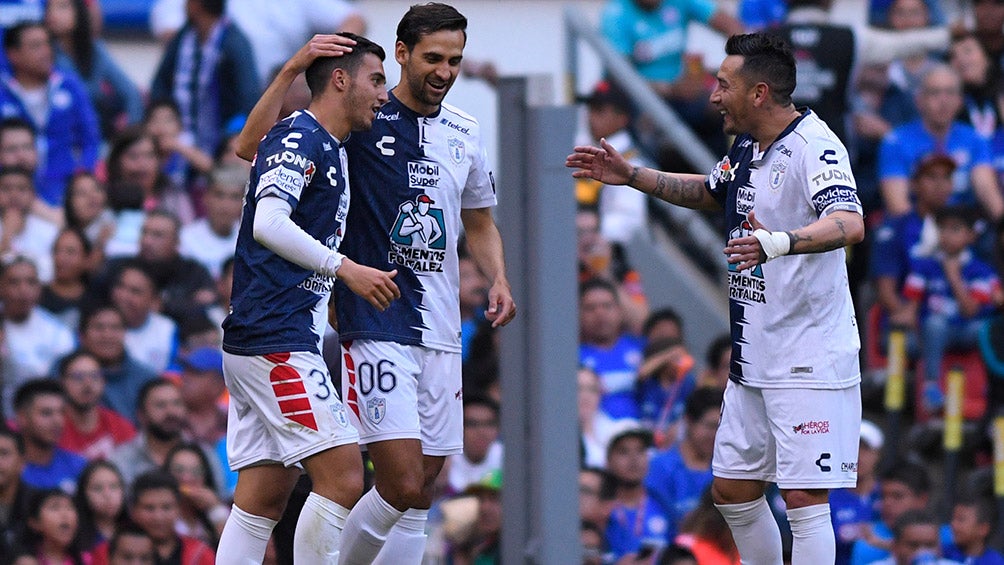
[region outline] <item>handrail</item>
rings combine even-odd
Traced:
[[[566,60],[569,94],[574,92],[576,71],[578,66],[577,41],[581,40],[590,46],[600,59],[604,68],[642,111],[652,118],[655,125],[668,139],[695,170],[710,172],[718,162],[717,158],[679,117],[654,91],[649,84],[626,58],[612,48],[578,7],[569,5],[565,10],[565,17],[567,33]],[[719,265],[721,274],[725,274],[726,268],[721,255],[723,244],[722,236],[711,228],[699,212],[671,204],[659,199],[651,199],[664,209],[674,223],[687,231],[694,242],[714,265]]]

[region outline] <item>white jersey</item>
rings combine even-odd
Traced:
[[[348,230],[340,248],[343,254],[356,262],[384,270],[398,269],[395,280],[402,297],[394,302],[382,313],[338,281],[335,286],[340,338],[343,342],[362,339],[393,342],[455,352],[461,352],[457,243],[461,230],[461,209],[495,206],[495,187],[477,120],[445,103],[434,115],[422,116],[409,109],[391,94],[390,101],[382,107],[369,131],[355,132],[346,143],[351,177],[357,190],[347,217]]]
[[[733,344],[730,379],[749,386],[765,388],[845,388],[861,381],[858,357],[860,342],[850,293],[843,248],[823,253],[789,255],[741,272],[729,266],[730,319]],[[738,136],[728,154],[705,181],[708,189],[725,210],[728,239],[751,235],[753,230],[746,216],[751,212],[769,230],[790,231],[807,225],[832,212],[841,210],[862,213],[846,150],[831,130],[807,108],[768,148],[763,148],[749,135]]]

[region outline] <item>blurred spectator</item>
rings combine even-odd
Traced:
[[[72,494],[76,488],[77,479],[88,461],[82,457],[57,446],[65,425],[65,393],[59,383],[48,379],[37,379],[24,383],[15,394],[15,420],[25,443],[25,466],[21,476],[27,484],[39,489],[58,488]]]
[[[185,441],[184,433],[185,421],[187,414],[178,385],[169,380],[161,378],[148,382],[139,393],[138,404],[139,433],[133,440],[118,447],[110,459],[121,471],[127,483],[132,483],[136,477],[150,470],[164,466],[167,455],[172,449]],[[200,446],[206,455],[209,463],[214,485],[222,485],[222,470],[210,447]]]
[[[228,123],[234,118],[247,115],[256,102],[259,91],[259,79],[255,67],[253,51],[247,37],[224,14],[225,0],[187,0],[185,4],[186,24],[168,44],[151,86],[150,97],[152,101],[173,100],[180,110],[184,131],[193,135],[197,147],[209,154],[214,154],[224,137],[223,133]],[[266,25],[273,22],[261,22]]]
[[[600,220],[597,211],[593,209],[580,207],[576,215],[577,248],[580,284],[595,277],[610,282],[616,286],[618,300],[624,312],[624,326],[630,333],[637,334],[641,332],[643,323],[649,314],[649,308],[639,273],[629,265],[622,245],[610,242],[600,234]]]
[[[964,104],[958,116],[960,121],[969,125],[984,139],[991,141],[1004,123],[999,106],[1004,100],[1001,96],[1000,87],[1001,70],[990,58],[973,33],[968,33],[953,37],[950,49],[950,64],[962,81],[964,98]]]
[[[1004,556],[988,546],[988,541],[998,522],[997,510],[993,501],[983,497],[967,496],[956,501],[953,508],[950,524],[952,535],[952,544],[943,547],[943,553],[946,558],[971,565],[1004,565]]]
[[[214,278],[219,278],[224,261],[234,255],[238,229],[242,211],[244,188],[248,181],[248,174],[242,167],[224,166],[213,170],[211,184],[203,200],[206,216],[182,227],[180,233],[180,254],[196,260],[211,273]]]
[[[180,389],[187,413],[185,428],[189,438],[205,445],[214,445],[226,435],[227,412],[220,405],[219,400],[226,390],[223,375],[223,364],[222,355],[219,345],[205,346],[196,348],[180,356],[179,363],[181,367]]]
[[[112,143],[108,158],[108,184],[110,193],[124,191],[138,191],[142,201],[141,208],[147,212],[157,209],[169,210],[183,221],[191,221],[195,216],[192,200],[182,186],[172,185],[169,178],[161,172],[153,137],[137,126],[123,130]],[[115,239],[120,240],[126,235],[133,236],[135,232],[123,234],[116,232]],[[124,248],[122,253],[134,253],[135,249]],[[135,229],[135,222],[128,227]],[[115,254],[109,249],[109,255]]]
[[[971,3],[972,19],[976,36],[998,66],[1004,61],[1004,25],[1004,5],[994,0],[975,0]]]
[[[65,226],[81,230],[87,236],[92,248],[89,269],[93,270],[103,261],[106,244],[115,232],[115,215],[108,206],[108,196],[105,186],[89,173],[76,173],[67,184],[63,213]]]
[[[228,314],[233,283],[233,277],[234,261],[232,256],[222,263],[221,272],[216,282],[217,300],[206,307],[206,314],[209,319],[217,328],[221,327],[223,321]],[[222,332],[220,335],[220,343],[222,343]]]
[[[110,294],[112,302],[122,314],[126,329],[125,338],[126,350],[131,357],[144,364],[156,373],[162,373],[173,365],[179,345],[177,325],[172,319],[158,312],[160,304],[158,289],[152,275],[142,263],[135,261],[122,263],[115,276],[115,281]]]
[[[465,493],[477,497],[478,507],[474,530],[469,538],[454,548],[452,563],[456,565],[469,565],[492,564],[496,565],[500,564],[499,545],[502,522],[502,509],[500,492],[502,487],[502,478],[501,471],[497,470],[485,476],[478,482],[469,486]]]
[[[655,565],[700,565],[694,553],[689,549],[677,543],[673,543],[667,547],[661,552]]]
[[[154,540],[156,563],[181,563],[185,565],[214,565],[215,557],[213,550],[200,541],[190,537],[178,534],[175,529],[180,513],[181,494],[178,483],[171,475],[160,470],[153,470],[137,477],[133,485],[130,501],[130,517]]]
[[[582,521],[601,529],[601,539],[605,540],[602,533],[605,528],[609,518],[613,499],[613,487],[612,478],[603,469],[594,467],[586,467],[580,470],[578,478],[579,490],[579,511]]]
[[[648,450],[653,446],[651,433],[641,427],[623,431],[612,438],[607,450],[607,469],[615,484],[615,497],[606,529],[606,538],[610,552],[615,560],[632,553],[638,554],[648,546],[648,552],[659,549],[668,544],[669,523],[659,504],[647,495],[644,482],[649,470],[649,459]]]
[[[595,371],[601,380],[603,393],[600,406],[604,413],[613,418],[639,418],[639,409],[634,396],[637,371],[642,359],[642,343],[638,337],[624,331],[624,311],[618,299],[617,289],[611,282],[600,279],[592,279],[580,285],[579,298],[579,331],[580,335],[579,360],[581,365]]]
[[[583,521],[580,527],[580,538],[583,549],[583,565],[604,565],[604,539],[602,530],[597,526],[591,522]]]
[[[668,520],[667,540],[674,539],[686,515],[696,508],[702,492],[710,485],[712,480],[711,461],[716,433],[722,408],[723,392],[718,389],[698,389],[687,399],[683,439],[672,447],[653,456],[645,482],[646,489]]]
[[[16,534],[27,518],[27,505],[35,490],[22,479],[26,453],[23,437],[17,432],[0,424],[0,555],[12,555]]]
[[[647,198],[644,193],[626,186],[614,185],[609,187],[593,179],[576,179],[576,199],[580,207],[587,207],[598,210],[601,236],[613,244],[627,244],[636,236],[641,234],[647,223]],[[631,100],[616,82],[602,81],[596,85],[592,93],[579,99],[586,107],[586,117],[589,139],[582,142],[598,145],[603,138],[635,166],[651,166],[640,152],[628,128],[631,124],[633,111]]]
[[[57,317],[65,326],[73,331],[78,331],[80,310],[85,298],[91,273],[91,244],[83,232],[75,228],[65,228],[59,232],[52,249],[53,276],[51,281],[42,288],[39,305]]]
[[[135,565],[142,564],[146,565],[157,563],[156,552],[153,539],[139,526],[130,523],[123,525],[116,530],[105,547],[108,565]],[[102,565],[95,555],[95,565]]]
[[[891,546],[891,555],[887,558],[873,562],[872,565],[915,565],[919,564],[942,565],[962,565],[957,562],[940,558],[939,523],[934,515],[925,510],[911,510],[906,512],[896,520],[893,530],[893,540]]]
[[[905,282],[903,294],[910,304],[911,312],[920,314],[912,326],[920,328],[925,378],[923,397],[925,408],[928,412],[940,410],[944,403],[944,394],[939,385],[943,356],[950,348],[976,352],[980,330],[1001,300],[1000,282],[993,268],[974,256],[971,247],[976,239],[974,212],[966,208],[946,207],[935,213],[938,231],[938,250],[934,256],[916,258],[911,263],[911,271]]]
[[[835,565],[849,565],[851,558],[851,553],[854,542],[864,537],[869,524],[877,519],[880,494],[876,470],[884,440],[884,434],[875,424],[867,420],[862,420],[861,425],[858,462],[857,463],[858,482],[856,487],[830,490],[831,523],[832,522],[836,540],[836,554]]]
[[[181,114],[177,105],[171,100],[160,100],[147,107],[144,123],[145,132],[153,139],[162,174],[176,187],[189,188],[193,174],[209,174],[213,166],[212,154],[197,147],[192,133],[183,131]]]
[[[641,422],[654,432],[655,445],[661,449],[667,448],[680,438],[679,423],[683,415],[685,402],[695,387],[696,379],[693,373],[694,360],[684,345],[682,321],[677,313],[668,307],[650,314],[643,328],[643,337],[646,343],[643,353],[644,359],[638,370],[636,390]]]
[[[485,316],[489,286],[489,282],[472,258],[464,252],[458,255],[459,277],[459,303],[460,307],[462,358],[465,363],[471,360],[474,341],[480,336],[485,338],[484,333],[493,331]]]
[[[42,181],[37,187],[38,194],[48,205],[57,206],[61,204],[66,181],[78,169],[94,170],[101,140],[98,120],[83,84],[73,76],[55,71],[53,67],[53,52],[46,29],[39,23],[24,23],[7,30],[3,40],[4,51],[11,64],[11,74],[0,77],[0,113],[4,118],[18,117],[30,122],[41,137],[39,162],[42,170]]]
[[[166,457],[163,470],[172,475],[178,483],[180,492],[179,518],[174,529],[182,535],[200,540],[210,547],[216,547],[226,521],[230,513],[229,507],[220,500],[217,486],[214,482],[210,464],[205,452],[195,443],[183,443],[173,447]]]
[[[36,185],[43,183],[42,171],[38,168],[39,154],[36,142],[36,135],[35,128],[29,120],[18,117],[8,117],[0,119],[0,168],[21,168],[30,171],[34,177]]]
[[[757,31],[783,24],[789,7],[787,0],[739,0],[738,13],[738,18],[747,32]]]
[[[606,468],[606,453],[609,441],[617,432],[629,427],[634,427],[638,425],[637,420],[627,418],[615,420],[599,409],[602,390],[602,386],[599,378],[595,371],[586,367],[580,367],[577,373],[577,404],[579,424],[581,432],[583,467]]]
[[[103,405],[135,422],[137,411],[137,397],[147,382],[155,379],[157,375],[127,354],[125,347],[125,325],[121,314],[113,305],[101,305],[82,312],[80,327],[80,347],[98,360],[105,378],[105,385],[102,400]]]
[[[79,515],[79,535],[82,549],[90,551],[103,542],[112,538],[116,530],[126,520],[126,486],[120,473],[114,465],[100,458],[89,463],[81,473],[74,499]]]
[[[125,125],[138,122],[142,118],[143,102],[137,87],[115,62],[104,43],[93,32],[86,0],[47,0],[44,21],[56,48],[56,65],[61,68],[74,70],[84,81],[88,96],[96,111],[103,134],[106,138]]]
[[[681,526],[681,532],[674,542],[688,549],[696,556],[698,565],[740,565],[738,550],[735,545],[731,531],[721,514],[713,504],[710,486],[701,495],[697,506],[684,520]]]
[[[943,153],[951,156],[957,167],[953,178],[954,190],[950,204],[979,204],[986,216],[995,222],[1004,212],[1004,200],[1001,196],[993,166],[988,142],[980,137],[970,126],[958,122],[954,119],[962,107],[961,81],[952,69],[944,64],[927,71],[915,99],[920,115],[919,119],[893,129],[882,142],[879,155],[879,171],[881,190],[886,211],[891,215],[901,215],[909,212],[912,205],[908,185],[909,175],[919,161],[931,153]]]
[[[132,424],[123,416],[99,404],[105,388],[105,379],[98,361],[93,355],[79,350],[59,360],[57,374],[66,394],[65,424],[59,443],[60,447],[81,455],[90,460],[108,458],[117,446],[134,438],[137,432]]]
[[[0,169],[0,216],[2,220],[0,243],[0,254],[23,254],[35,263],[41,281],[48,282],[52,277],[52,246],[58,233],[58,227],[49,221],[33,213],[32,206],[36,196],[33,177],[28,170],[17,168]]]
[[[3,414],[10,414],[15,392],[20,385],[31,379],[48,376],[55,362],[74,348],[73,334],[54,316],[38,305],[41,292],[41,287],[35,266],[30,260],[23,257],[16,257],[0,262],[0,300],[3,304],[2,325],[6,346],[12,354],[8,373],[3,376]]]
[[[916,258],[933,255],[937,248],[937,230],[933,215],[945,206],[952,193],[952,175],[956,168],[955,162],[947,155],[935,153],[920,159],[911,175],[910,193],[915,197],[914,206],[905,214],[886,218],[875,232],[871,257],[870,274],[872,278],[878,304],[889,317],[889,324],[902,327],[912,325],[914,321],[911,307],[902,295],[902,288],[910,269],[911,261]]]
[[[894,465],[879,477],[879,486],[881,494],[878,519],[874,521],[864,530],[861,538],[854,542],[851,555],[851,564],[856,565],[867,565],[890,556],[893,537],[893,527],[907,511],[924,511],[929,504],[931,489],[931,481],[927,470],[919,464],[905,461]],[[950,532],[946,526],[941,534],[945,540],[950,540]]]
[[[452,492],[461,492],[468,486],[476,482],[491,472],[500,471],[502,466],[503,446],[499,439],[499,404],[489,398],[476,396],[465,396],[463,411],[463,453],[448,456],[448,479],[449,487]]]
[[[882,27],[883,26],[892,26],[890,19],[893,17],[892,10],[897,1],[893,0],[869,0],[868,19],[869,25]],[[928,14],[929,20],[936,25],[942,25],[946,23],[946,18],[941,8],[939,0],[922,0],[923,7]]]
[[[724,390],[729,379],[732,348],[731,334],[722,334],[711,342],[708,346],[704,358],[705,366],[698,378],[697,387],[718,388]]]
[[[81,550],[78,535],[79,519],[71,495],[56,488],[46,488],[34,494],[29,501],[27,514],[20,537],[19,545],[24,548],[29,548],[39,556],[39,563],[55,563],[75,565],[84,565],[90,563],[90,555]]]

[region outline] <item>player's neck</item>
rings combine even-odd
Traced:
[[[760,123],[761,126],[750,132],[759,144],[761,149],[765,148],[775,141],[779,135],[787,129],[802,114],[792,105],[786,106],[774,106]]]
[[[342,108],[340,104],[335,104],[322,98],[317,100],[312,100],[311,104],[307,108],[322,127],[337,140],[342,141],[347,138],[351,130],[351,125],[346,113]]]
[[[399,84],[393,88],[391,92],[398,100],[404,106],[416,113],[422,116],[428,116],[437,113],[440,108],[440,104],[432,105],[424,103],[418,100],[404,84]]]

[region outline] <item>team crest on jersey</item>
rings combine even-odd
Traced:
[[[459,164],[463,162],[466,155],[466,147],[463,141],[458,138],[452,136],[448,138],[448,147],[451,159],[454,163]]]
[[[366,413],[369,420],[374,424],[380,424],[386,413],[386,405],[385,398],[381,397],[377,397],[366,400]]]
[[[340,401],[336,400],[330,404],[330,408],[332,415],[337,423],[343,428],[347,428],[349,424],[345,408],[343,404]]]
[[[446,254],[446,228],[443,209],[433,207],[435,201],[426,194],[421,194],[413,201],[405,201],[399,205],[399,212],[390,234],[391,248],[388,254],[388,262],[404,266],[416,272],[442,272]]]
[[[788,168],[788,160],[777,159],[772,164],[769,175],[769,185],[771,189],[776,190],[780,188]]]
[[[304,172],[305,184],[309,185],[312,179],[314,174],[316,171],[316,167],[312,161],[310,161],[307,167]]]

